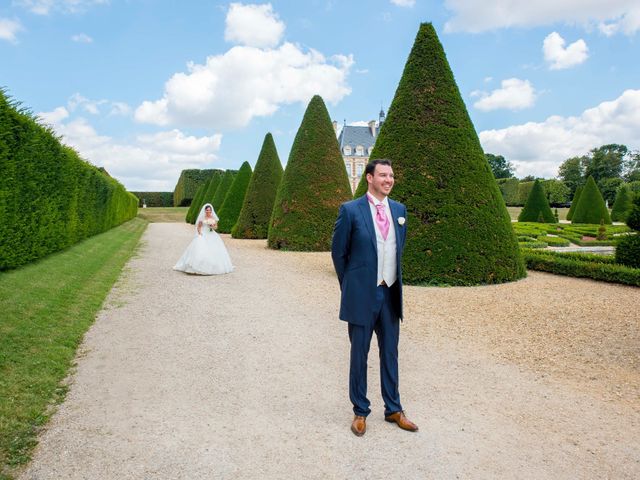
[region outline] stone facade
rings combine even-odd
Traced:
[[[355,192],[359,182],[374,146],[380,127],[384,121],[385,115],[381,109],[378,121],[372,120],[365,126],[358,126],[346,125],[346,120],[338,137],[339,147],[344,160],[352,191]],[[333,125],[337,135],[337,122],[334,120]]]

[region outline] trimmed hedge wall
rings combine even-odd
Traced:
[[[147,207],[173,207],[173,192],[130,192],[133,194],[139,199],[138,207],[143,207],[143,201],[145,202]]]
[[[487,161],[447,60],[442,46],[432,25],[424,22],[420,27],[386,119],[381,128],[370,158],[388,158],[392,160],[396,181],[391,197],[406,204],[408,215],[407,241],[403,259],[403,278],[407,283],[424,284],[472,285],[508,282],[527,275],[505,203]],[[366,190],[366,180],[364,176],[357,193],[362,195]]]
[[[218,213],[219,218],[218,229],[219,233],[230,233],[238,219],[247,189],[252,176],[252,170],[249,163],[245,161],[241,166],[238,173],[235,177],[226,195],[223,203]]]
[[[530,222],[555,223],[556,221],[555,217],[550,207],[542,183],[538,180],[535,181],[525,204],[518,217],[518,222]]]
[[[8,99],[4,91],[0,90],[0,270],[14,268],[69,246],[85,238],[107,230],[137,216],[138,199],[130,193],[117,181],[82,159],[74,150],[60,143],[53,131],[39,124],[33,116]]]
[[[249,184],[238,220],[232,231],[232,237],[236,238],[259,239],[267,239],[269,223],[277,190],[283,175],[283,170],[272,135],[268,133],[265,138]]]
[[[600,224],[601,220],[606,224],[612,224],[611,219],[603,197],[592,176],[590,176],[587,181],[580,195],[578,203],[574,211],[571,219],[572,223],[595,224]]]
[[[291,149],[287,165],[277,193],[268,233],[268,247],[276,249],[307,251],[325,251],[330,250],[333,228],[340,205],[344,202],[352,199],[351,189],[332,123],[324,102],[320,96],[315,95],[309,103]]]
[[[523,249],[523,253],[528,269],[581,278],[590,278],[596,280],[636,286],[640,286],[640,268],[633,268],[613,263],[609,260],[599,261],[595,258],[585,259],[573,256],[569,253]]]
[[[616,249],[616,261],[620,263],[631,267],[640,268],[640,195],[636,195],[633,202],[632,207],[626,222],[628,227],[636,231],[634,234],[625,237],[620,240]]]
[[[202,170],[198,169],[187,169],[182,171],[173,193],[174,206],[190,206],[191,203],[200,185],[207,182],[215,170],[209,169]]]

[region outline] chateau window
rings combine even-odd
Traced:
[[[356,175],[358,176],[362,176],[364,168],[364,165],[362,164],[357,164],[356,167]]]
[[[343,149],[344,154],[347,155],[351,155],[351,147],[349,146],[345,146]]]
[[[351,176],[352,169],[351,166],[350,162],[345,162],[345,164],[346,170],[348,175]]]
[[[365,155],[364,154],[364,150],[363,146],[358,145],[356,148],[356,155],[361,156]]]

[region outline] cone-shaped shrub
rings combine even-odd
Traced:
[[[566,217],[567,220],[571,220],[575,211],[575,209],[579,201],[583,188],[583,186],[578,186],[575,192],[572,200],[571,205]]]
[[[431,24],[422,24],[408,59],[386,119],[378,136],[371,158],[387,158],[392,160],[396,181],[391,197],[406,204],[408,211],[408,228],[403,260],[403,279],[409,283],[443,283],[453,285],[468,285],[511,281],[525,276],[526,272],[506,206],[480,144],[435,31]]]
[[[230,187],[233,182],[234,176],[234,172],[228,169],[223,175],[217,188],[210,202],[213,206],[217,213],[220,208],[224,202],[227,193]]]
[[[636,195],[632,203],[632,206],[626,222],[631,229],[635,230],[635,234],[623,237],[618,243],[616,247],[615,257],[617,262],[631,267],[640,268],[640,195]]]
[[[204,191],[202,196],[194,199],[195,206],[193,211],[193,215],[191,219],[190,223],[195,224],[198,215],[203,206],[207,203],[211,203],[212,200],[224,174],[224,172],[219,170],[214,170],[212,176],[205,186]]]
[[[332,124],[322,97],[316,95],[311,99],[295,138],[283,176],[277,192],[268,235],[269,248],[305,251],[325,251],[330,249],[333,228],[339,207],[344,202],[352,198],[349,182]]]
[[[199,206],[203,198],[209,182],[205,182],[198,188],[186,214],[185,221],[194,225],[196,216],[199,212]]]
[[[625,222],[633,205],[631,192],[627,184],[623,184],[618,189],[611,213],[611,221]]]
[[[595,224],[599,224],[602,219],[605,224],[612,224],[611,219],[603,197],[591,175],[587,180],[574,211],[572,218],[572,223]]]
[[[249,184],[238,220],[232,231],[232,237],[237,238],[262,239],[267,238],[269,223],[277,190],[283,174],[283,169],[271,133],[268,133],[265,138]]]
[[[535,181],[530,193],[525,204],[518,217],[518,222],[531,222],[552,223],[556,223],[556,219],[551,209],[542,184],[538,179]]]
[[[223,203],[218,213],[220,219],[218,223],[218,231],[221,233],[230,233],[236,223],[239,216],[248,186],[252,176],[252,170],[248,162],[244,162],[235,177],[226,195]]]

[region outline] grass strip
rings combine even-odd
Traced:
[[[146,220],[136,218],[108,231],[85,240],[67,249],[16,270],[0,273],[0,393],[0,479],[9,479],[16,467],[27,462],[37,441],[38,429],[47,422],[52,410],[51,406],[63,401],[67,389],[62,383],[73,363],[77,348],[127,261],[131,258],[147,225]]]
[[[189,207],[150,207],[146,208],[142,208],[138,209],[138,217],[153,223],[185,223],[185,218]]]

